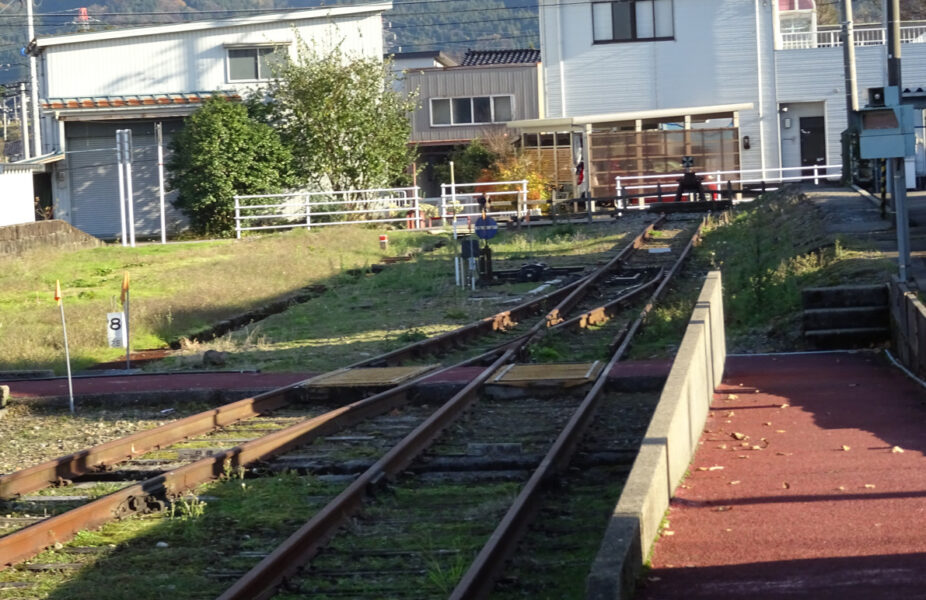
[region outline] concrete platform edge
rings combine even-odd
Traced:
[[[708,413],[714,390],[722,376],[726,353],[723,317],[721,273],[714,271],[708,275],[639,452],[611,518],[587,580],[586,597],[593,600],[612,600],[632,597],[636,581],[651,550],[674,489],[684,477],[695,450]]]

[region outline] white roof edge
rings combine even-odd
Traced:
[[[511,129],[528,129],[534,131],[557,131],[561,131],[589,124],[608,122],[628,121],[690,115],[697,115],[744,111],[754,109],[754,103],[746,103],[673,108],[600,114],[568,117],[511,121],[506,124]]]
[[[140,27],[98,32],[70,34],[36,39],[36,47],[40,49],[51,46],[86,43],[106,40],[148,36],[208,29],[237,27],[270,22],[334,17],[357,14],[383,12],[392,8],[392,1],[361,5],[325,7],[287,12],[275,12],[245,17],[239,17],[144,27]]]

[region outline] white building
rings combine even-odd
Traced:
[[[586,133],[588,170],[593,196],[614,195],[614,175],[678,171],[681,155],[694,155],[696,171],[711,171],[733,168],[764,170],[770,177],[778,167],[841,163],[840,135],[847,125],[846,90],[838,26],[819,27],[813,0],[629,0],[587,3],[540,0],[540,20],[546,120],[514,123],[524,131],[560,130]],[[886,52],[884,28],[855,24],[858,89],[862,107],[867,103],[867,88],[886,86]],[[926,86],[926,24],[903,24],[903,87],[915,90]]]
[[[114,238],[121,234],[115,132],[119,129],[133,130],[133,196],[136,233],[139,237],[160,235],[160,221],[155,124],[162,123],[165,149],[171,134],[183,126],[181,121],[213,93],[236,99],[268,79],[272,62],[280,53],[295,57],[298,37],[320,50],[339,44],[346,54],[382,59],[383,49],[381,12],[391,8],[391,1],[360,6],[330,7],[236,18],[140,28],[73,34],[37,39],[33,47],[39,61],[39,86],[43,112],[42,125],[43,152],[59,159],[49,167],[55,217],[99,237]],[[181,225],[182,217],[172,206],[168,195],[168,229]]]

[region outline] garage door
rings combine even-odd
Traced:
[[[71,196],[72,224],[87,233],[106,239],[118,239],[121,235],[118,176],[118,163],[115,138],[117,129],[131,129],[133,140],[132,160],[133,203],[136,239],[160,237],[160,204],[158,182],[157,153],[154,121],[143,122],[85,123],[67,123],[66,128]],[[171,205],[176,194],[168,193],[165,201],[168,232],[175,231],[183,225],[183,216]],[[165,163],[169,158],[168,145],[172,135],[182,124],[181,119],[163,120]]]

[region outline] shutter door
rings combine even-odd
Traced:
[[[72,223],[81,230],[101,238],[114,239],[121,237],[118,178],[118,167],[116,151],[116,129],[132,129],[132,168],[133,206],[136,238],[160,238],[160,207],[156,140],[153,121],[125,123],[80,123],[68,124],[68,147],[72,204]],[[185,224],[184,216],[171,205],[177,194],[169,192],[165,194],[165,217],[169,233],[174,232]],[[170,160],[168,146],[172,132],[181,125],[179,120],[164,120],[164,163]]]

